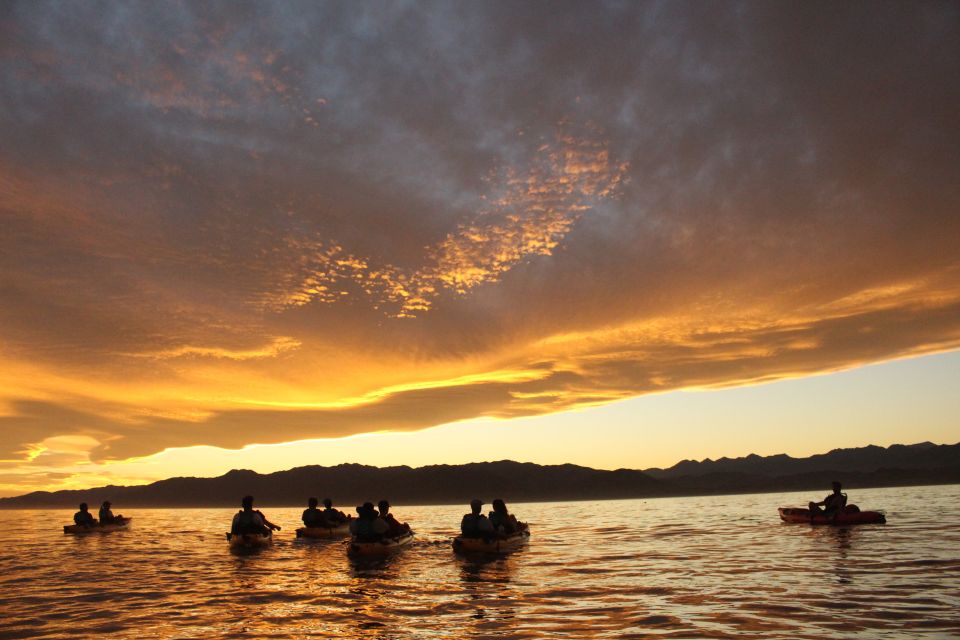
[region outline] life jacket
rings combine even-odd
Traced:
[[[242,526],[263,525],[260,521],[259,515],[256,511],[250,510],[252,511],[241,510],[238,515],[237,522],[238,525]]]
[[[373,526],[375,520],[363,518],[356,521],[356,535],[359,537],[368,537],[378,535]]]
[[[465,515],[464,514],[461,524],[461,533],[466,536],[478,536],[483,532],[480,527],[481,520],[486,518],[481,514],[476,514],[470,513]]]
[[[515,530],[515,526],[508,513],[500,514],[494,510],[489,513],[489,520],[494,529],[497,530],[502,527],[505,533],[510,533]]]
[[[322,516],[327,522],[332,523],[343,522],[345,519],[342,513],[337,510],[333,508],[325,508],[322,512]]]

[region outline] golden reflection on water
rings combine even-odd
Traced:
[[[269,509],[269,516],[284,526],[271,548],[232,555],[222,534],[233,510],[136,510],[134,528],[126,532],[80,537],[63,536],[58,527],[71,513],[28,511],[7,514],[22,527],[0,529],[0,637],[72,638],[82,630],[115,638],[306,637],[367,639],[472,637],[543,638],[775,637],[810,638],[889,635],[943,637],[960,636],[960,520],[951,507],[960,498],[960,486],[857,491],[856,501],[865,507],[888,508],[889,525],[839,528],[781,524],[775,507],[805,502],[806,495],[768,495],[581,503],[512,505],[516,514],[531,522],[533,536],[527,546],[506,557],[467,557],[454,554],[450,542],[465,507],[397,507],[418,533],[412,545],[388,558],[349,558],[343,540],[296,541],[291,533],[300,509]]]

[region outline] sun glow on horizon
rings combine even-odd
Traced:
[[[832,448],[913,443],[901,430],[902,424],[921,419],[926,426],[926,438],[945,445],[960,441],[960,427],[953,416],[960,415],[960,394],[953,392],[952,376],[960,372],[960,351],[883,363],[839,372],[730,388],[672,391],[564,413],[524,418],[467,420],[418,431],[363,433],[332,439],[315,439],[273,444],[249,444],[234,450],[201,445],[169,449],[147,456],[122,461],[90,462],[88,454],[98,443],[90,438],[60,438],[32,450],[32,463],[40,454],[78,455],[73,464],[60,469],[62,477],[47,477],[48,471],[24,469],[17,483],[0,483],[0,496],[18,495],[34,490],[82,489],[108,484],[140,485],[175,476],[215,477],[239,467],[266,473],[312,464],[331,466],[347,462],[378,466],[452,464],[510,459],[548,464],[572,463],[601,469],[667,467],[681,460],[785,453],[798,457],[820,453]],[[776,421],[784,434],[772,439],[757,439],[756,430]],[[904,398],[923,401],[922,409],[909,408]],[[669,434],[685,433],[680,442]],[[838,412],[845,417],[839,429]]]

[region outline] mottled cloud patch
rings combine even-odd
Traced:
[[[577,137],[567,131],[576,128],[563,121],[555,138],[539,147],[529,168],[508,167],[486,179],[490,192],[482,195],[483,207],[439,242],[424,248],[424,265],[414,269],[404,269],[366,257],[358,257],[333,240],[287,237],[284,249],[290,252],[295,270],[282,276],[280,292],[265,294],[257,302],[273,312],[314,302],[332,304],[350,296],[352,287],[344,290],[344,283],[352,283],[374,306],[393,317],[410,318],[429,310],[444,291],[464,295],[479,285],[498,282],[502,275],[527,258],[551,255],[583,214],[605,199],[613,198],[625,176],[627,164],[612,162],[606,141],[596,131],[588,131],[591,137]]]

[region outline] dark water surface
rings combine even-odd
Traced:
[[[300,542],[293,538],[300,509],[263,509],[270,519],[284,527],[273,547],[251,555],[232,555],[223,536],[234,510],[131,510],[115,504],[115,511],[136,516],[131,531],[75,537],[60,533],[72,511],[6,511],[0,542],[0,638],[70,638],[106,634],[113,638],[319,637],[354,638],[561,638],[960,637],[960,485],[851,491],[851,500],[865,509],[886,509],[889,524],[839,528],[780,524],[776,507],[806,503],[810,494],[782,494],[551,504],[511,504],[517,516],[530,522],[533,536],[527,547],[505,558],[465,559],[453,555],[449,541],[466,507],[395,507],[398,517],[411,523],[418,535],[414,544],[389,560],[358,562],[347,559],[343,542]]]

